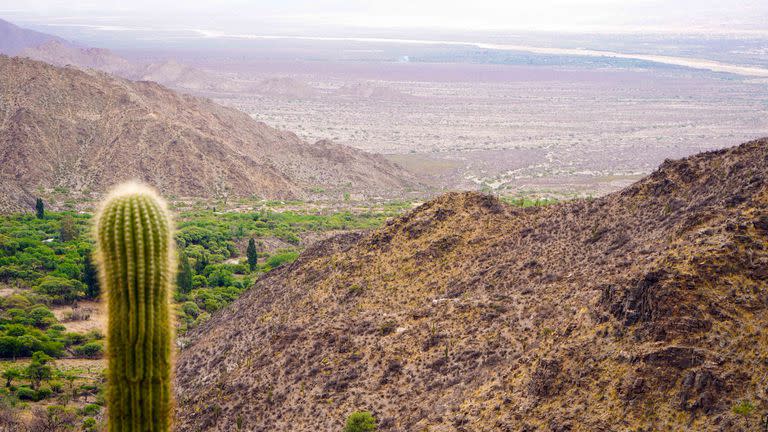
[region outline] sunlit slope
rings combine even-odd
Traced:
[[[234,430],[239,422],[247,430],[340,430],[349,412],[371,409],[383,431],[551,431],[645,430],[754,431],[767,408],[764,377],[768,348],[768,189],[768,139],[665,163],[654,173],[625,190],[597,199],[526,209],[509,207],[488,196],[474,193],[446,194],[370,233],[341,236],[308,249],[294,264],[274,272],[191,336],[191,345],[180,353],[177,364],[178,424],[180,430]]]
[[[301,198],[313,190],[375,194],[395,194],[415,185],[410,175],[382,157],[325,141],[310,145],[292,133],[272,128],[239,111],[214,104],[208,100],[177,93],[152,82],[134,82],[95,72],[87,73],[69,68],[61,68],[30,60],[0,56],[0,177],[8,196],[32,195],[37,188],[61,187],[76,193],[98,192],[123,180],[140,179],[156,187],[167,196]]]

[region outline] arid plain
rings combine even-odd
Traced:
[[[768,82],[681,68],[576,68],[481,64],[398,63],[281,61],[229,65],[229,76],[243,81],[274,80],[268,92],[201,92],[222,104],[235,107],[275,127],[290,130],[309,141],[325,139],[384,155],[419,175],[438,189],[477,188],[511,195],[533,192],[564,196],[600,195],[630,184],[668,158],[677,158],[729,145],[768,134]]]

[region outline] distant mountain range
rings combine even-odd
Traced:
[[[384,86],[369,82],[362,82],[345,85],[324,95],[319,89],[291,77],[274,77],[258,80],[250,80],[238,79],[226,74],[214,73],[181,63],[172,59],[151,63],[131,61],[107,49],[84,47],[55,36],[19,27],[6,21],[0,20],[0,35],[7,35],[0,43],[0,54],[30,58],[58,66],[70,66],[86,70],[97,70],[135,81],[153,81],[172,88],[196,93],[213,92],[242,92],[271,97],[298,99],[312,99],[324,96],[342,99],[363,99],[397,101],[413,99],[414,97]]]
[[[377,101],[388,101],[392,102],[416,99],[416,97],[399,91],[386,86],[376,84],[372,82],[358,82],[345,85],[333,91],[332,96],[343,99],[362,100],[367,99]]]
[[[261,81],[244,81],[211,73],[173,60],[167,60],[154,63],[146,63],[131,61],[107,49],[85,47],[55,36],[19,27],[7,21],[0,20],[0,54],[30,58],[58,66],[69,66],[87,70],[97,70],[135,81],[153,81],[173,88],[196,92],[210,91],[215,92],[243,92],[260,93],[273,96],[312,98],[314,89],[289,78],[278,78]]]
[[[48,42],[55,41],[61,43],[68,43],[61,38],[52,35],[23,28],[4,20],[0,19],[0,54],[12,55],[16,55],[28,48],[41,45]]]
[[[77,69],[57,67],[33,60],[0,56],[0,149],[1,205],[6,209],[30,209],[37,188],[64,187],[74,192],[101,191],[120,181],[136,178],[154,185],[167,195],[212,197],[221,196],[257,196],[267,198],[301,198],[318,189],[328,193],[357,192],[368,195],[396,194],[416,184],[409,173],[380,156],[324,141],[313,144],[306,143],[292,133],[274,129],[237,110],[220,106],[208,100],[180,94],[152,82],[134,82],[98,72],[85,72]],[[91,57],[105,60],[91,64],[120,64],[110,55],[100,50],[90,50]]]

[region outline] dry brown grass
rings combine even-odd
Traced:
[[[66,327],[67,331],[73,332],[84,333],[94,330],[98,330],[105,334],[107,322],[107,317],[105,307],[101,302],[95,301],[79,301],[76,308],[69,306],[58,306],[51,308],[55,316],[59,322]],[[72,320],[72,316],[82,315],[83,314],[87,315],[88,319],[82,319]]]
[[[266,276],[242,298],[190,335],[193,344],[178,357],[179,430],[230,430],[241,415],[250,429],[333,430],[341,427],[345,414],[360,409],[372,410],[385,430],[534,431],[685,430],[708,431],[751,431],[757,429],[760,415],[742,416],[732,413],[734,403],[749,399],[761,414],[768,409],[768,396],[760,383],[768,342],[761,329],[768,327],[768,198],[768,139],[727,150],[663,164],[660,170],[627,189],[599,199],[523,209],[505,206],[492,197],[473,193],[446,194],[372,232],[347,234],[307,249],[297,261]]]

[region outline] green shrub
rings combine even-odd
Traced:
[[[293,251],[287,251],[285,252],[280,252],[274,255],[269,257],[266,261],[267,266],[273,269],[278,267],[286,263],[292,262],[297,258],[299,254]]]
[[[39,388],[41,381],[46,381],[52,377],[53,373],[53,369],[49,363],[54,359],[42,352],[38,351],[33,353],[32,360],[25,370],[25,374],[32,382],[34,388]]]
[[[182,306],[182,310],[184,314],[192,318],[194,318],[198,317],[201,312],[201,311],[197,304],[193,302],[189,301],[185,302]]]
[[[27,312],[27,316],[29,320],[31,325],[43,329],[48,327],[57,323],[56,319],[52,311],[50,311],[46,306],[39,305],[32,308]]]
[[[84,334],[69,332],[64,334],[64,343],[66,347],[83,344],[87,341],[88,337]]]
[[[28,297],[18,294],[14,294],[10,296],[3,299],[5,304],[4,307],[7,309],[15,309],[19,310],[29,308],[27,307],[33,306]]]
[[[193,288],[195,288],[204,287],[208,285],[208,281],[206,277],[202,275],[194,275],[192,279],[192,284]]]
[[[746,417],[750,415],[755,409],[755,407],[750,400],[743,400],[734,406],[732,410],[736,414],[741,415]]]
[[[361,412],[356,412],[351,414],[347,419],[346,425],[343,431],[346,432],[371,432],[377,430],[376,421],[375,417],[369,412],[365,411]]]
[[[227,268],[221,267],[217,267],[207,277],[209,285],[213,287],[218,287],[231,286],[235,284],[235,280],[233,276],[233,272]]]
[[[195,326],[201,325],[210,319],[210,314],[206,312],[202,312],[195,320],[193,324]]]
[[[74,348],[74,352],[77,356],[91,358],[98,358],[102,357],[104,348],[101,342],[97,342],[93,341]]]
[[[25,386],[21,387],[18,387],[16,391],[16,396],[19,400],[32,401],[37,401],[37,391]]]
[[[96,404],[88,404],[83,407],[81,411],[83,416],[93,416],[98,415],[102,408],[102,407]]]
[[[61,304],[66,303],[71,303],[76,300],[85,296],[85,284],[77,280],[70,279],[57,276],[48,275],[43,277],[35,288],[35,292],[48,296],[55,303]]]
[[[0,358],[9,358],[28,357],[32,356],[34,352],[42,352],[53,357],[60,357],[63,353],[63,343],[49,339],[43,334],[32,335],[30,334],[25,334],[21,336],[0,336]]]
[[[96,432],[98,429],[97,421],[92,417],[87,417],[83,419],[83,431],[88,432]]]
[[[51,388],[47,387],[41,387],[37,392],[37,401],[43,400],[47,398],[53,394],[53,390]]]
[[[86,335],[90,340],[99,340],[104,339],[104,334],[98,329],[94,329],[89,331]]]
[[[18,337],[27,334],[27,329],[24,325],[18,324],[10,324],[5,326],[5,332],[7,336],[11,336]]]
[[[53,392],[58,394],[63,392],[64,387],[62,382],[58,381],[52,381],[49,383],[50,387],[50,388]]]

